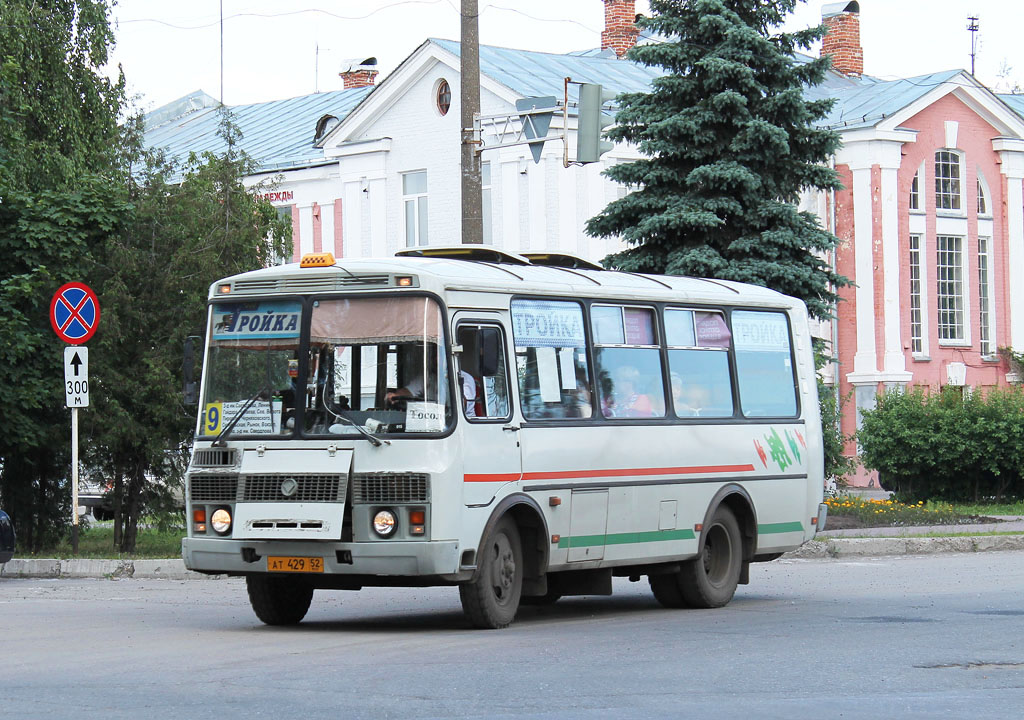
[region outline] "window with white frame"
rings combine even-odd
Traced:
[[[428,245],[427,222],[427,172],[423,170],[402,174],[406,247]]]
[[[991,240],[987,237],[978,237],[978,275],[979,323],[979,336],[980,352],[983,357],[990,357],[995,355],[994,337],[994,316],[991,268]]]
[[[482,240],[484,244],[493,244],[492,221],[492,197],[491,166],[490,162],[483,162],[481,165],[481,186],[482,208]]]
[[[964,311],[965,301],[965,293],[963,267],[963,237],[939,235],[936,239],[936,249],[937,255],[936,268],[938,324],[938,340],[954,343],[966,340]]]
[[[936,209],[958,211],[962,210],[961,194],[962,190],[961,179],[960,157],[958,153],[944,150],[935,153],[935,175]]]
[[[911,185],[909,197],[909,209],[912,211],[917,211],[921,209],[920,198],[920,169],[913,178]]]
[[[909,268],[910,290],[910,332],[911,352],[915,355],[924,355],[923,321],[922,306],[923,297],[921,259],[921,235],[910,235],[909,240]]]

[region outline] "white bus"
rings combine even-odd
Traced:
[[[307,613],[315,589],[357,590],[366,586],[457,585],[465,612],[474,626],[499,629],[511,623],[520,604],[550,603],[565,595],[611,594],[613,576],[648,579],[654,595],[665,607],[718,607],[728,603],[753,562],[769,561],[811,539],[824,523],[822,446],[813,357],[805,307],[800,301],[760,287],[703,279],[611,272],[566,255],[511,255],[485,246],[404,250],[393,258],[337,261],[327,254],[227,278],[212,285],[197,434],[187,482],[188,532],[182,546],[186,566],[201,573],[245,576],[252,608],[261,621],[274,625],[297,624]]]

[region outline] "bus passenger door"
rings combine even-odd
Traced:
[[[495,315],[491,320],[486,315],[461,313],[456,316],[455,337],[457,374],[455,378],[463,460],[463,497],[466,505],[487,505],[504,484],[521,479],[520,440],[518,426],[512,422],[511,384],[505,334]]]

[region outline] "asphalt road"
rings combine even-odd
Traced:
[[[262,627],[248,608],[243,582],[236,580],[0,579],[0,717],[5,718],[400,718],[757,718],[1019,718],[1024,696],[1024,552],[1001,552],[849,560],[789,560],[756,566],[730,606],[720,610],[667,611],[656,605],[645,583],[617,581],[613,597],[566,598],[550,608],[524,608],[514,626],[504,631],[472,631],[462,616],[456,589],[369,589],[356,593],[318,591],[306,621],[296,629]]]

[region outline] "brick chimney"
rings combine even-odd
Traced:
[[[346,89],[366,87],[374,85],[374,81],[379,72],[376,68],[377,60],[374,56],[361,60],[347,60],[342,63],[342,69],[339,74],[343,81],[343,88]]]
[[[826,4],[822,6],[822,20],[829,30],[824,38],[821,50],[821,56],[832,55],[832,69],[845,75],[858,76],[863,75],[863,52],[860,40],[859,11],[859,2],[853,1]]]
[[[605,10],[605,28],[601,35],[601,50],[612,48],[618,57],[622,58],[630,48],[636,44],[637,38],[637,31],[634,23],[636,18],[635,7],[635,0],[604,0]]]

